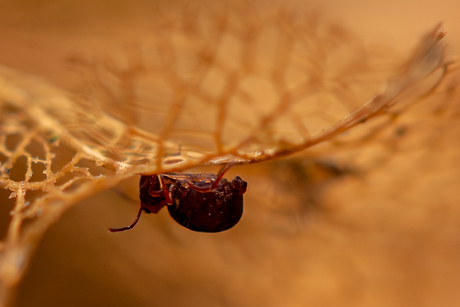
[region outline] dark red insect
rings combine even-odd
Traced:
[[[247,188],[247,183],[237,176],[231,182],[222,177],[228,167],[225,167],[217,176],[212,174],[189,174],[175,173],[147,176],[141,176],[140,183],[140,193],[141,207],[135,220],[130,226],[116,229],[110,228],[111,233],[128,230],[134,227],[138,221],[142,212],[151,213],[158,213],[165,205],[173,219],[183,226],[193,231],[206,232],[219,232],[230,229],[239,222],[243,212],[243,196]]]

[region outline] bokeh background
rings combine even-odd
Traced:
[[[46,234],[19,289],[15,306],[367,306],[455,306],[459,304],[460,266],[460,218],[458,205],[460,201],[460,136],[458,87],[452,77],[452,95],[448,101],[433,98],[417,105],[383,136],[356,147],[334,150],[324,145],[287,159],[266,163],[232,168],[227,177],[238,174],[249,183],[244,217],[237,227],[222,234],[196,234],[175,224],[165,211],[156,216],[143,216],[134,230],[112,235],[106,228],[129,224],[137,211],[136,188],[138,178],[127,181],[116,188],[94,196],[74,206]],[[89,53],[104,54],[127,43],[140,41],[152,31],[150,27],[158,9],[169,12],[181,11],[188,3],[181,1],[23,1],[0,1],[0,63],[42,77],[60,87],[72,91],[81,85],[81,77],[68,60],[70,56]],[[456,15],[460,5],[454,1],[291,1],[284,4],[307,11],[351,30],[359,40],[399,60],[409,53],[423,33],[441,21],[448,33],[446,40],[448,54],[459,54],[460,21]],[[253,1],[253,5],[265,10],[280,5],[275,1]],[[218,168],[208,167],[192,171],[218,172]]]

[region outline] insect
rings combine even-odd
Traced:
[[[173,173],[157,175],[142,175],[140,181],[140,194],[141,206],[135,220],[131,225],[120,228],[108,228],[112,232],[118,232],[132,229],[137,223],[142,212],[157,214],[163,207],[167,206],[170,216],[181,225],[193,231],[214,233],[228,230],[238,223],[243,213],[243,196],[247,188],[247,183],[237,175],[231,182],[222,177],[229,166],[225,166],[218,175],[201,173],[202,174],[193,174]]]

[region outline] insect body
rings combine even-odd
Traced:
[[[165,206],[167,206],[169,213],[173,219],[183,226],[193,231],[206,232],[220,232],[231,228],[238,223],[242,215],[243,209],[243,195],[246,191],[247,183],[237,176],[231,182],[222,177],[223,173],[217,176],[212,174],[193,174],[171,173],[161,175],[141,176],[140,183],[140,193],[141,207],[135,220],[132,225],[117,229],[109,229],[113,232],[128,230],[134,227],[143,211],[147,213],[157,213]]]

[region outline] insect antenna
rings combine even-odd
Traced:
[[[136,217],[136,218],[132,224],[128,226],[120,228],[109,228],[109,231],[112,232],[119,232],[132,229],[137,223],[139,220],[143,209],[142,206],[141,207]]]

